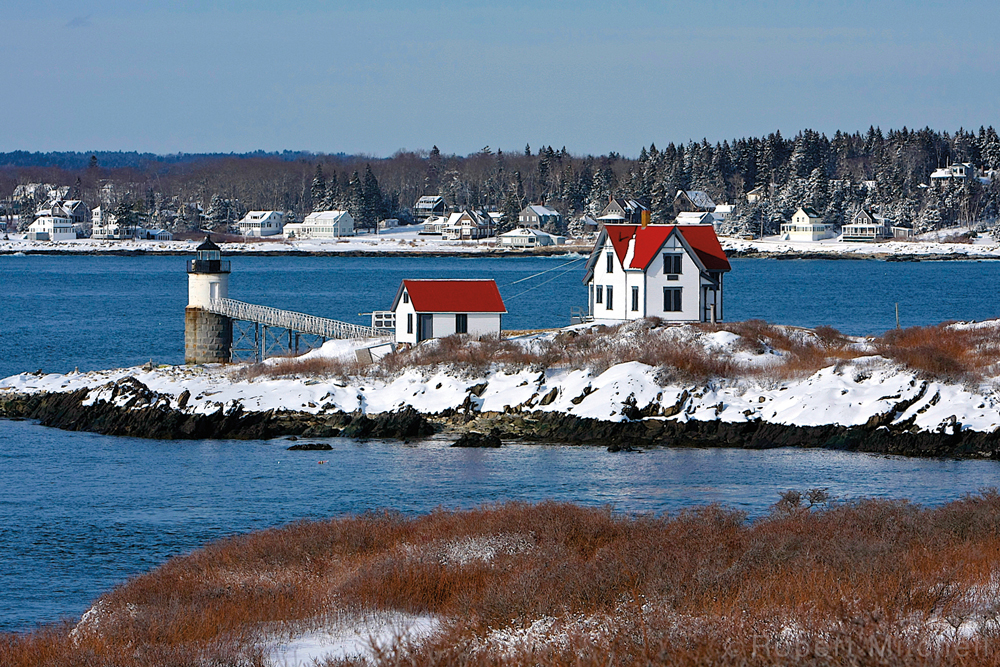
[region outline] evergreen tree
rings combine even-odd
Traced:
[[[311,204],[314,211],[323,210],[322,208],[326,193],[326,183],[321,164],[317,164],[314,177],[310,189]]]
[[[526,143],[526,144],[524,151],[524,155],[529,158],[532,154],[530,146],[531,145]]]
[[[361,217],[363,226],[370,228],[376,227],[378,222],[385,217],[385,205],[381,189],[376,178],[371,169],[370,165],[366,165],[366,169],[362,186],[362,212]]]

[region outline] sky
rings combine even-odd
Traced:
[[[1000,2],[991,1],[800,1],[596,2],[589,0],[471,0],[466,2],[274,0],[6,0],[0,25],[0,150],[65,151],[118,150],[160,153],[298,150],[388,156],[400,150],[426,150],[437,144],[442,152],[465,155],[489,146],[511,152],[548,144],[578,154],[620,153],[634,157],[644,145],[706,139],[713,142],[780,131],[787,137],[807,128],[827,133],[908,127],[951,131],[1000,124]]]

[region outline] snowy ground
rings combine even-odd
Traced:
[[[968,232],[969,228],[952,228],[922,235],[916,241],[875,243],[853,242],[843,242],[836,238],[814,241],[787,241],[778,236],[767,236],[762,239],[746,240],[733,237],[719,237],[724,250],[744,253],[781,254],[793,254],[816,253],[835,255],[885,256],[918,255],[934,256],[939,255],[987,257],[1000,258],[1000,244],[990,234],[981,234],[970,243],[945,243],[946,239]]]
[[[755,420],[787,425],[862,425],[875,415],[889,415],[890,424],[912,419],[919,430],[948,433],[958,430],[992,431],[1000,426],[1000,378],[992,378],[975,387],[924,380],[884,358],[871,354],[820,369],[807,377],[779,380],[764,373],[741,378],[719,379],[700,385],[660,384],[658,368],[637,362],[617,364],[602,372],[583,369],[551,368],[544,370],[494,368],[478,376],[447,366],[411,368],[393,376],[363,376],[350,379],[307,377],[291,379],[258,378],[238,381],[233,378],[234,367],[217,365],[141,367],[83,373],[38,375],[25,373],[0,380],[0,392],[66,392],[88,388],[87,404],[104,399],[124,406],[133,398],[127,390],[114,397],[115,382],[131,376],[160,395],[158,404],[191,413],[209,414],[241,405],[246,411],[289,410],[311,413],[361,411],[371,414],[395,411],[408,406],[430,415],[471,402],[480,412],[502,412],[511,408],[560,412],[607,421],[624,421],[628,407],[660,406],[661,419],[739,422]],[[745,369],[759,369],[778,362],[781,352],[742,344],[739,335],[726,331],[710,333],[684,326],[669,329],[679,342],[701,344],[713,354],[727,356]],[[313,355],[352,358],[355,346],[369,344],[332,341]],[[526,346],[554,332],[514,338]],[[477,397],[469,390],[485,381],[487,387]],[[911,405],[897,412],[896,405],[911,400]],[[974,326],[998,326],[997,321]]]
[[[318,239],[286,240],[281,237],[276,240],[249,239],[245,242],[220,244],[224,254],[246,254],[260,252],[290,252],[323,253],[338,252],[407,253],[411,252],[454,253],[484,252],[494,250],[496,239],[485,239],[481,241],[445,241],[438,235],[420,235],[421,226],[415,225],[404,228],[384,231],[376,235],[367,233],[340,239]],[[9,234],[9,240],[0,240],[0,254],[11,254],[19,252],[62,252],[89,253],[135,251],[151,253],[192,253],[201,240],[191,241],[164,241],[142,240],[114,241],[91,239],[79,239],[59,242],[33,241],[25,239],[23,234]]]

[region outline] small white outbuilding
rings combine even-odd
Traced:
[[[403,280],[398,290],[391,309],[395,314],[396,342],[415,344],[427,339],[444,337],[455,334],[467,334],[471,336],[499,335],[501,328],[501,315],[507,312],[494,280]]]
[[[537,229],[521,227],[499,235],[498,240],[498,246],[502,247],[521,248],[530,248],[555,245],[564,245],[567,237],[551,234]]]

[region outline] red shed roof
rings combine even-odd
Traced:
[[[496,284],[494,280],[449,280],[403,280],[393,305],[394,310],[405,288],[416,312],[437,313],[473,313],[478,312],[507,313]]]
[[[650,264],[673,230],[677,229],[707,270],[729,271],[731,267],[712,226],[708,225],[649,225],[644,228],[633,225],[607,225],[605,229],[621,264],[623,264],[631,239],[635,238],[633,256],[628,268],[645,270]]]

